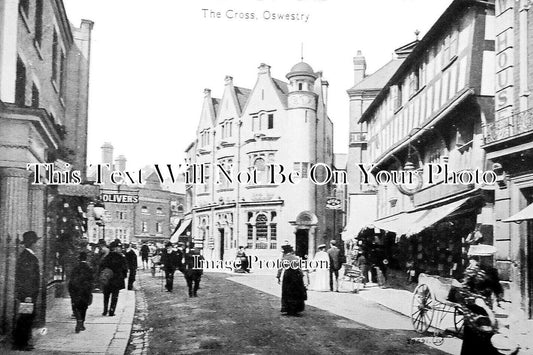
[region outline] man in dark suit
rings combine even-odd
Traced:
[[[75,332],[78,333],[85,330],[84,323],[88,306],[92,303],[92,295],[94,276],[94,272],[87,262],[87,252],[83,251],[79,253],[79,262],[73,269],[70,276],[70,280],[68,285],[69,293],[71,297],[74,313],[77,321],[76,323]]]
[[[184,276],[186,280],[188,288],[189,297],[197,297],[197,292],[203,272],[202,265],[203,257],[198,250],[194,248],[194,244],[191,242],[189,250],[185,253],[184,260],[183,270]]]
[[[128,280],[128,290],[133,290],[133,285],[135,281],[137,268],[138,267],[137,260],[137,254],[132,250],[131,245],[126,243],[125,246],[127,250],[125,254],[126,259],[128,266],[129,275]]]
[[[114,316],[118,300],[120,290],[125,288],[125,284],[124,280],[127,275],[128,268],[127,267],[127,263],[123,254],[122,253],[122,246],[119,241],[115,240],[109,246],[111,251],[102,261],[100,268],[102,273],[105,271],[109,271],[110,276],[102,287],[103,287],[104,301],[104,309],[102,315],[105,316],[109,314],[109,316]],[[111,303],[109,308],[108,308],[110,296],[111,298]]]
[[[19,303],[29,303],[33,304],[33,310],[27,310],[28,313],[19,313],[15,328],[13,333],[14,339],[13,348],[16,350],[31,350],[34,348],[29,343],[31,336],[32,326],[35,315],[35,303],[39,294],[40,276],[39,262],[32,248],[39,238],[34,231],[28,231],[23,234],[23,244],[25,248],[20,254],[17,260],[16,267],[16,277],[15,286],[16,298]]]
[[[165,286],[167,292],[172,292],[173,288],[174,272],[175,274],[176,269],[182,270],[182,252],[179,250],[177,251],[173,249],[173,245],[171,242],[167,242],[166,246],[166,250],[162,252],[161,259],[161,263],[165,272],[166,283]]]
[[[327,252],[329,256],[330,262],[330,291],[334,291],[334,286],[333,288],[334,281],[335,277],[335,291],[338,293],[338,281],[339,271],[341,267],[340,254],[340,249],[336,247],[336,241],[331,239],[330,243],[331,247]]]

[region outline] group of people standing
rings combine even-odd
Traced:
[[[174,276],[175,272],[178,271],[182,272],[187,284],[189,297],[197,297],[197,293],[203,272],[202,265],[203,258],[198,249],[194,248],[194,244],[190,241],[187,246],[180,244],[176,249],[171,242],[168,242],[160,255],[159,262],[163,271],[165,272],[165,288],[167,292],[173,292]]]

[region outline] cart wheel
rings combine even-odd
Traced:
[[[414,292],[411,307],[411,320],[414,328],[417,332],[422,333],[426,332],[430,326],[434,315],[434,311],[435,299],[429,288],[426,284],[421,284],[417,286]]]
[[[464,315],[460,308],[459,307],[455,307],[454,312],[454,321],[455,329],[458,334],[462,333],[464,325]]]

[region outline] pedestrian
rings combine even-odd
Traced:
[[[145,241],[141,247],[140,251],[142,263],[143,270],[146,268],[148,268],[148,261],[150,250],[148,246]]]
[[[340,254],[340,249],[336,245],[336,241],[331,239],[330,244],[330,248],[327,252],[329,256],[330,264],[329,263],[330,285],[330,291],[334,291],[338,292],[339,287],[338,282],[339,270],[341,269]]]
[[[163,266],[163,269],[165,273],[165,277],[166,281],[165,286],[167,292],[172,292],[173,288],[174,274],[177,269],[182,270],[182,255],[181,251],[177,251],[173,249],[173,245],[171,242],[167,242],[166,247],[161,256],[160,262]]]
[[[18,315],[13,335],[13,350],[31,351],[34,347],[30,343],[32,326],[35,315],[35,303],[39,294],[40,276],[39,262],[33,250],[35,244],[39,238],[34,231],[28,231],[23,234],[22,244],[26,248],[19,254],[16,265],[15,280],[15,295],[19,305]]]
[[[300,258],[294,254],[294,249],[289,245],[282,246],[283,254],[282,263],[289,263],[290,267],[283,267],[279,269],[277,274],[278,284],[281,284],[282,289],[281,300],[281,312],[291,316],[296,316],[305,309],[305,300],[307,300],[307,294],[303,278],[303,274],[299,266],[300,264]]]
[[[239,246],[239,248],[236,255],[236,259],[241,262],[240,263],[240,269],[236,269],[235,272],[242,273],[248,273],[250,272],[249,268],[249,264],[247,255],[246,255],[244,246]]]
[[[314,260],[318,268],[314,270],[314,276],[313,281],[310,286],[310,289],[317,291],[329,291],[329,262],[330,262],[328,253],[326,251],[326,244],[322,244],[318,246],[318,251],[315,255]]]
[[[92,269],[87,262],[87,253],[83,250],[79,255],[79,263],[73,269],[71,273],[68,288],[74,310],[74,312],[76,319],[76,323],[75,332],[78,333],[85,330],[84,323],[88,306],[92,303],[93,296],[92,294],[94,277]]]
[[[369,280],[368,281],[369,267],[370,267],[366,257],[365,256],[364,250],[358,247],[357,251],[357,255],[353,263],[353,266],[357,267],[361,271],[363,287],[365,287]]]
[[[128,267],[129,274],[128,281],[128,290],[133,290],[133,286],[135,281],[137,268],[138,267],[137,260],[137,255],[133,249],[132,249],[130,244],[127,243],[124,245],[127,250],[125,255]]]
[[[98,279],[101,272],[101,264],[104,258],[108,255],[110,251],[108,246],[104,239],[99,239],[99,240],[92,257],[91,264],[92,265],[95,277],[93,278],[96,280]],[[94,284],[97,289],[100,285],[97,283]]]
[[[198,250],[194,248],[194,243],[190,241],[190,246],[188,252],[186,252],[184,256],[183,273],[188,287],[188,291],[189,297],[197,297],[197,292],[199,288],[200,283],[203,272],[202,264],[204,259]]]
[[[125,279],[128,271],[126,259],[122,253],[122,246],[119,241],[116,240],[109,244],[110,252],[102,261],[100,266],[101,270],[101,278],[104,297],[104,307],[102,315],[107,315],[109,310],[109,316],[114,316],[118,300],[120,290],[125,289]],[[109,300],[111,296],[111,303],[109,307]]]
[[[464,330],[463,341],[461,349],[461,355],[465,355],[477,353],[491,355],[495,355],[500,353],[494,347],[491,342],[491,338],[496,332],[496,322],[492,306],[494,300],[501,301],[503,296],[503,289],[500,283],[497,271],[490,265],[491,261],[491,256],[496,250],[491,246],[477,246],[474,248],[470,245],[469,256],[470,264],[466,269],[462,285],[457,291],[458,302],[464,315]]]

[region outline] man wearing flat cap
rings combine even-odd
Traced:
[[[39,293],[40,275],[39,263],[32,248],[39,238],[34,231],[29,231],[24,233],[22,242],[24,249],[18,257],[16,265],[16,279],[15,286],[16,298],[20,303],[31,304],[35,305]],[[29,344],[31,336],[32,325],[35,315],[35,307],[33,306],[31,310],[26,310],[23,314],[22,309],[19,309],[19,314],[13,334],[14,338],[13,348],[16,350],[32,350],[33,347]]]

